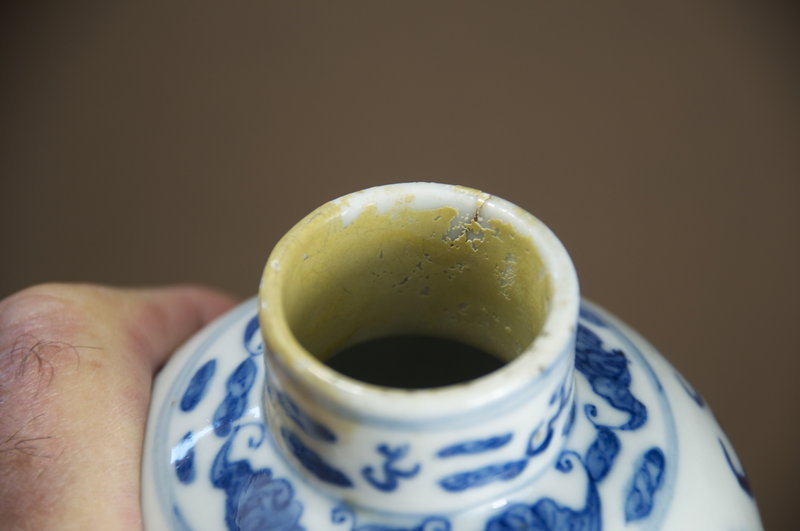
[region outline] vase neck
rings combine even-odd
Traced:
[[[261,321],[267,352],[266,408],[270,427],[281,451],[313,485],[349,502],[377,510],[414,513],[457,510],[492,499],[530,479],[552,462],[571,424],[574,338],[578,307],[577,282],[572,265],[562,245],[542,223],[512,204],[471,189],[426,183],[376,187],[329,203],[308,216],[284,237],[270,256],[261,286]],[[433,388],[412,389],[374,385],[334,370],[325,362],[340,349],[375,339],[410,334],[456,340],[496,356],[500,368],[486,375]],[[387,363],[384,350],[371,354],[377,367]],[[416,359],[412,372],[427,372],[425,357]]]

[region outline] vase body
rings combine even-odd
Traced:
[[[251,299],[207,327],[179,351],[156,379],[148,427],[143,467],[143,510],[147,529],[469,530],[476,529],[761,529],[759,517],[747,480],[730,444],[700,395],[642,338],[608,313],[579,297],[574,270],[561,244],[539,221],[511,204],[475,190],[425,183],[374,188],[331,202],[302,221],[279,243],[268,262],[258,298]],[[378,337],[417,333],[463,340],[502,359],[502,367],[476,379],[425,389],[388,388],[353,379],[325,365],[335,350]],[[414,370],[432,369],[423,359]]]

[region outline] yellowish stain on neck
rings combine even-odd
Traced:
[[[377,337],[402,334],[422,334],[455,339],[482,349],[506,361],[513,359],[531,343],[543,325],[551,296],[551,283],[538,252],[530,239],[516,232],[510,223],[497,219],[483,220],[480,214],[481,201],[472,216],[462,215],[453,207],[419,210],[410,207],[413,195],[406,201],[399,201],[387,211],[379,212],[376,206],[368,206],[345,226],[339,214],[346,204],[329,203],[297,225],[276,248],[275,257],[278,266],[266,274],[277,276],[268,284],[281,290],[282,312],[292,333],[302,346],[314,356],[323,361],[344,347]]]

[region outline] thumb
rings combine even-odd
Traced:
[[[142,444],[153,374],[165,362],[173,350],[199,328],[234,303],[229,297],[206,288],[178,287],[139,290],[123,290],[90,285],[51,284],[31,288],[0,302],[0,477],[0,521],[21,528],[128,529],[140,527],[139,476]]]

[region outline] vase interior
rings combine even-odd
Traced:
[[[295,227],[280,249],[280,268],[270,273],[279,276],[281,312],[299,345],[323,364],[344,349],[385,338],[400,337],[432,338],[456,342],[489,354],[502,366],[519,356],[537,337],[547,316],[551,298],[550,278],[532,240],[516,230],[508,213],[485,204],[485,194],[456,191],[428,198],[420,205],[413,194],[399,193],[376,202],[362,201],[356,206],[347,202],[329,203]],[[378,348],[363,362],[385,365]],[[460,363],[457,357],[448,363]]]

